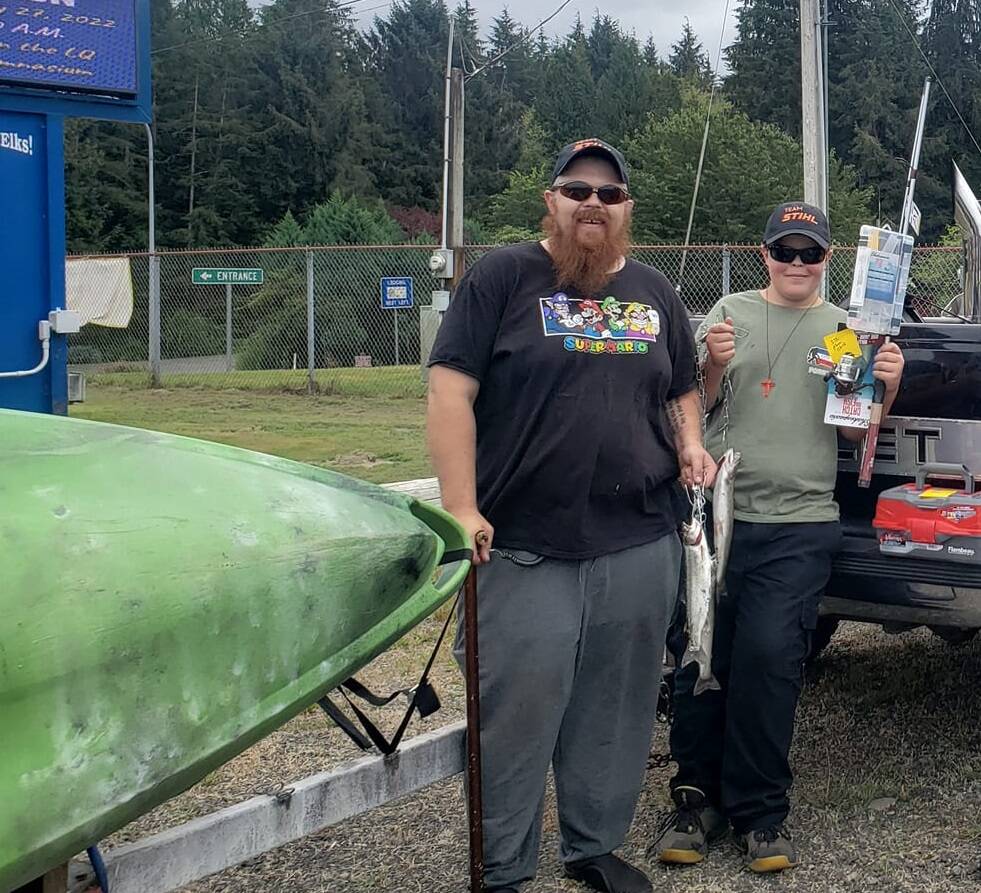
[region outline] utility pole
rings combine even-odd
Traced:
[[[427,362],[444,312],[447,308],[450,297],[463,275],[465,265],[464,210],[464,71],[452,66],[454,23],[451,17],[448,37],[444,108],[444,144],[441,245],[430,258],[430,271],[439,283],[432,294],[432,305],[420,308],[420,348],[421,374],[424,382],[428,379]]]
[[[802,128],[804,201],[818,207],[827,214],[827,140],[823,79],[824,57],[822,49],[822,31],[820,9],[820,0],[800,0],[801,79],[802,87]]]
[[[451,158],[450,177],[448,190],[450,199],[448,208],[450,224],[448,228],[449,236],[448,248],[453,251],[453,275],[449,281],[451,291],[455,289],[463,275],[465,266],[464,204],[464,72],[458,68],[453,68],[451,74],[450,93],[451,141]]]

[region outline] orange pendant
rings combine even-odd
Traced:
[[[769,398],[771,391],[775,388],[775,383],[772,379],[768,377],[761,382],[762,397]]]

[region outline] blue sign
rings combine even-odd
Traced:
[[[0,267],[5,281],[0,301],[0,407],[56,413],[67,413],[67,343],[64,335],[52,335],[47,347],[40,336],[39,323],[48,320],[50,311],[65,307],[64,164],[62,153],[62,125],[60,119],[0,110],[0,185],[3,203],[0,218]]]
[[[138,88],[137,17],[135,0],[0,0],[0,82],[21,86],[64,89],[86,93],[135,96]]]
[[[413,307],[413,279],[409,277],[386,277],[381,279],[381,308],[386,309],[405,309]]]
[[[0,0],[0,109],[68,117],[81,117],[149,124],[152,118],[150,47],[150,0]]]

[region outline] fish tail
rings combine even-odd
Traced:
[[[706,678],[699,677],[694,686],[694,695],[697,696],[708,690],[721,690],[720,684],[711,672]]]

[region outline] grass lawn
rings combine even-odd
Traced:
[[[433,476],[425,446],[425,402],[421,382],[415,388],[409,372],[378,369],[332,371],[320,389],[330,392],[311,396],[301,392],[305,387],[305,373],[235,373],[217,376],[199,375],[169,376],[163,389],[149,389],[146,375],[132,373],[89,376],[85,403],[72,405],[71,416],[174,433],[238,446],[314,464],[378,483]],[[269,376],[297,376],[297,380],[272,381]]]

